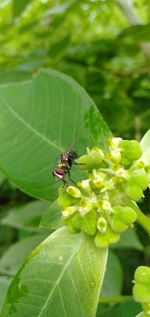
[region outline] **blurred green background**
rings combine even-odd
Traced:
[[[0,0],[0,85],[16,81],[19,82],[28,79],[42,67],[56,69],[73,77],[78,83],[82,85],[93,99],[108,125],[115,136],[120,136],[124,138],[135,138],[139,140],[149,128],[150,124],[150,1],[143,0],[45,0]],[[122,288],[124,294],[131,293],[133,273],[135,268],[141,263],[149,265],[150,261],[150,250],[148,237],[141,228],[137,226],[138,239],[146,248],[130,247],[124,252],[116,251],[122,264],[126,276]],[[1,218],[13,206],[30,201],[31,197],[23,194],[5,179],[4,175],[0,175],[0,212]],[[0,254],[3,254],[12,243],[33,234],[32,230],[24,230],[24,226],[19,230],[3,224],[0,228]],[[150,200],[147,192],[146,199],[140,202],[141,207],[147,214],[150,209]]]

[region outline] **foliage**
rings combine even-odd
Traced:
[[[59,162],[60,158],[55,162],[56,157],[71,145],[80,157],[86,152],[86,147],[98,146],[105,152],[108,148],[107,140],[114,135],[124,138],[140,140],[145,135],[141,142],[142,154],[148,177],[150,173],[148,164],[150,160],[150,132],[145,133],[149,128],[150,77],[149,73],[150,9],[150,1],[140,0],[130,1],[129,11],[135,10],[140,25],[130,25],[126,14],[119,4],[119,0],[85,0],[81,1],[73,0],[1,0],[0,7],[0,65],[1,69],[0,78],[0,207],[0,281],[0,308],[2,317],[53,316],[73,316],[96,317],[111,316],[128,316],[132,317],[149,307],[149,303],[142,307],[131,297],[132,282],[135,270],[139,265],[144,267],[150,264],[149,239],[149,222],[146,215],[149,209],[149,190],[144,191],[145,198],[141,198],[136,205],[132,202],[128,206],[136,212],[137,222],[125,232],[121,234],[121,239],[110,247],[107,260],[107,248],[97,248],[90,237],[81,233],[72,235],[63,226],[57,196],[61,183],[54,180],[52,172]],[[73,164],[71,168],[71,178],[74,182],[88,178],[87,171]],[[128,205],[129,200],[123,203]],[[101,117],[99,109],[105,120]]]

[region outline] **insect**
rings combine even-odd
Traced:
[[[70,178],[70,171],[73,163],[74,164],[78,164],[75,161],[76,158],[78,158],[78,156],[76,152],[71,149],[73,148],[69,147],[69,149],[65,152],[61,153],[58,159],[53,172],[53,176],[58,179],[63,181],[64,185],[66,184],[65,176],[68,175]]]

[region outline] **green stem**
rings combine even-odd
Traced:
[[[139,208],[136,209],[137,217],[137,222],[144,228],[146,232],[150,235],[150,221],[147,216],[144,215]]]
[[[134,296],[130,295],[121,296],[123,295],[119,295],[115,296],[101,297],[99,299],[99,303],[117,303],[124,302],[128,300],[132,300],[134,298],[132,297]]]

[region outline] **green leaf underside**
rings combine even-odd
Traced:
[[[44,213],[40,223],[40,227],[55,229],[57,229],[63,226],[62,222],[61,221],[61,213],[59,205],[57,200],[50,205]]]
[[[15,185],[31,195],[51,201],[56,198],[58,185],[52,175],[56,158],[59,154],[75,142],[74,148],[79,155],[84,153],[87,145],[99,145],[104,147],[108,138],[110,135],[110,131],[96,108],[94,103],[85,91],[74,80],[67,76],[55,71],[42,70],[30,81],[22,83],[3,85],[0,88],[0,168]],[[76,172],[77,167],[73,168]]]
[[[8,292],[2,314],[3,317],[11,316],[12,317],[61,317],[95,317],[100,290],[104,275],[107,257],[107,249],[100,249],[96,248],[92,240],[84,235],[80,234],[75,235],[68,232],[65,228],[61,228],[54,233],[33,251],[24,264],[14,279]]]
[[[44,211],[46,210],[49,204],[48,202],[40,201],[34,201],[21,206],[13,207],[5,216],[4,212],[4,217],[0,220],[1,224],[5,225],[19,229],[22,229],[28,231],[39,231],[39,224]]]

